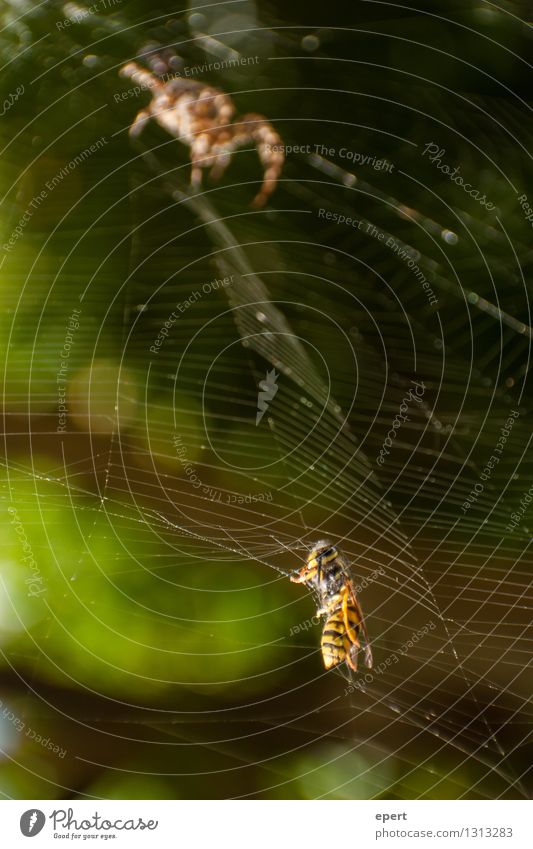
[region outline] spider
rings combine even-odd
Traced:
[[[153,99],[146,107],[139,111],[129,131],[132,138],[138,137],[149,120],[153,119],[173,136],[189,146],[191,164],[191,184],[196,190],[202,186],[202,169],[211,168],[210,177],[215,180],[220,179],[230,162],[233,151],[249,143],[255,144],[264,170],[263,183],[251,206],[261,208],[275,189],[284,163],[282,139],[264,116],[250,112],[232,122],[236,110],[231,98],[219,89],[195,80],[178,78],[165,82],[132,61],[120,68],[120,75],[131,79],[143,88],[150,90]]]

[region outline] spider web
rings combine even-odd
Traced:
[[[420,154],[404,135],[399,180],[366,179],[322,154],[304,154],[286,167],[279,209],[251,212],[245,207],[258,179],[252,153],[235,154],[232,183],[190,196],[186,160],[176,166],[176,143],[154,133],[124,160],[122,189],[58,256],[56,281],[70,274],[82,311],[102,302],[100,325],[84,329],[94,345],[87,392],[97,407],[108,378],[115,400],[111,424],[87,413],[86,456],[65,437],[60,468],[43,470],[29,430],[32,467],[7,453],[7,491],[18,508],[37,504],[47,543],[53,549],[60,508],[70,504],[78,529],[69,593],[101,576],[114,592],[95,617],[105,631],[113,632],[111,608],[123,609],[131,619],[116,639],[124,651],[140,641],[157,657],[166,640],[198,658],[190,680],[160,664],[129,673],[143,680],[144,698],[112,697],[114,716],[99,716],[106,690],[43,649],[44,629],[26,650],[34,666],[13,650],[6,658],[31,691],[44,666],[95,700],[94,711],[63,704],[41,691],[40,696],[93,739],[102,735],[136,750],[135,774],[187,775],[193,788],[203,775],[243,773],[233,796],[270,795],[292,786],[281,765],[286,757],[323,741],[339,745],[337,759],[362,757],[359,780],[368,774],[368,795],[394,794],[393,757],[406,763],[405,781],[443,752],[451,759],[450,782],[464,761],[471,770],[468,788],[457,779],[457,796],[527,795],[524,752],[529,733],[530,532],[524,520],[508,531],[510,519],[530,485],[528,380],[531,322],[524,272],[531,260],[527,224],[511,233],[506,225],[506,192],[520,184],[521,173],[506,173],[489,185],[500,206],[490,222],[449,183],[437,183],[429,165],[421,178]],[[374,670],[348,678],[323,672],[312,601],[300,591],[275,594],[317,538],[334,539],[353,565],[374,652]],[[291,634],[275,608],[252,611],[250,621],[262,616],[270,623],[263,641],[248,639],[246,618],[239,618],[237,631],[220,637],[226,623],[205,621],[191,600],[207,590],[196,581],[206,562],[225,571],[255,564],[257,580],[232,591],[254,593],[290,612]],[[450,136],[467,137],[475,118],[487,162],[497,157],[496,131],[522,151],[525,135],[518,106],[471,99],[471,112],[454,111]],[[387,120],[401,132],[408,108],[441,117],[453,108],[420,87]],[[131,220],[111,248],[97,256],[89,276],[74,273],[94,242],[121,215]],[[280,375],[262,422],[256,425],[259,384],[273,368]],[[395,418],[407,402],[409,419],[399,426],[384,464],[375,463]],[[339,107],[325,105],[334,69],[326,69],[318,92],[325,128]],[[266,658],[231,678],[231,656],[248,652]],[[399,250],[407,250],[439,300],[434,307]],[[504,446],[479,495],[475,490],[511,416]],[[121,311],[122,336],[111,355],[104,328]],[[129,772],[85,750],[77,759],[95,768]],[[247,790],[245,775],[258,765],[269,778],[261,790]],[[324,209],[362,221],[356,230],[321,215]],[[147,581],[168,586],[168,604],[147,594]],[[61,626],[61,612],[47,601],[47,628]],[[354,780],[352,771],[336,785],[314,795],[339,793]],[[126,257],[130,267],[119,287],[109,285]],[[98,551],[102,537],[113,542],[113,563]],[[36,331],[31,364],[38,376],[40,343]],[[184,710],[171,703],[183,688],[190,694]],[[376,113],[371,150],[382,149]],[[166,772],[153,754],[168,749]],[[178,771],[172,761],[176,749],[186,753]],[[302,771],[312,775],[319,765],[302,760]],[[100,363],[119,363],[107,379]],[[439,793],[441,773],[424,792]],[[163,684],[173,696],[157,703]],[[401,93],[389,80],[390,101]],[[126,126],[116,136],[125,145]]]

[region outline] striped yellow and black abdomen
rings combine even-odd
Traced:
[[[332,613],[325,623],[321,640],[321,646],[324,664],[327,670],[341,663],[345,660],[350,649],[353,644],[358,644],[356,631],[352,631],[354,639],[351,639],[345,627],[343,613],[341,608]]]

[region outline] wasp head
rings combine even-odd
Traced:
[[[314,587],[319,586],[322,580],[325,569],[328,563],[336,559],[338,555],[337,549],[326,541],[319,541],[313,548],[309,554],[306,563],[301,569],[289,577],[291,581],[297,583],[304,583]]]

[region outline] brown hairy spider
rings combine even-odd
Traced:
[[[264,116],[249,112],[233,122],[236,110],[231,98],[219,89],[195,80],[178,78],[165,82],[132,61],[120,68],[120,75],[151,91],[152,99],[146,108],[139,111],[129,131],[132,138],[136,138],[150,119],[154,119],[160,126],[189,147],[191,163],[191,185],[198,190],[201,186],[203,168],[210,168],[210,178],[219,179],[229,164],[234,150],[250,143],[255,144],[264,170],[263,184],[251,205],[257,208],[262,207],[275,188],[283,166],[284,156],[281,138]]]

